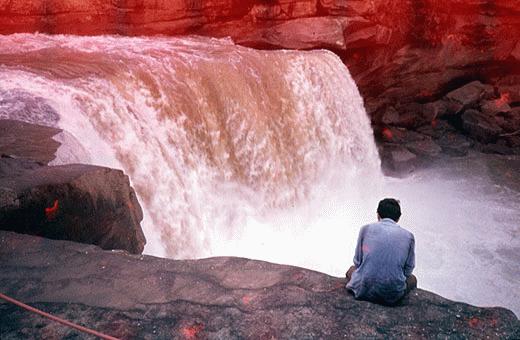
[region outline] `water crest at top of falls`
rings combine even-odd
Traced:
[[[232,41],[197,37],[177,38],[79,37],[18,34],[0,37],[0,116],[59,126],[65,130],[62,149],[58,154],[57,163],[73,160],[121,168],[129,175],[145,212],[144,229],[149,242],[147,252],[180,258],[207,256],[225,252],[223,246],[256,228],[270,228],[276,239],[285,228],[299,228],[303,214],[312,219],[310,209],[334,192],[351,196],[353,204],[362,198],[362,188],[380,177],[379,162],[372,131],[357,88],[347,69],[335,55],[326,51],[259,51],[234,45]],[[339,193],[340,188],[348,188],[347,193]],[[284,216],[273,222],[273,215]]]

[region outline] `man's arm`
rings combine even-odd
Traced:
[[[415,240],[413,235],[412,233],[412,237],[410,243],[408,255],[404,268],[404,274],[407,279],[412,273],[415,266]]]
[[[364,235],[365,227],[367,226],[363,226],[360,231],[358,237],[355,253],[353,261],[356,268],[359,268],[362,262],[363,258],[362,248],[363,244]]]

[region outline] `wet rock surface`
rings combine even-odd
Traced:
[[[380,152],[382,155],[382,163],[384,164],[386,173],[388,174],[397,176],[401,176],[409,174],[413,172],[419,164],[419,161],[416,155],[408,150],[406,147],[400,145],[390,144],[384,144],[380,150]]]
[[[144,216],[128,177],[122,171],[90,165],[74,164],[55,166],[44,165],[53,159],[59,143],[50,138],[60,130],[52,128],[14,121],[0,120],[0,130],[4,132],[0,137],[0,216],[0,229],[59,239],[95,244],[105,249],[124,249],[132,253],[142,253],[146,241],[139,222]]]
[[[498,125],[496,121],[493,116],[490,116],[475,110],[469,110],[465,111],[461,118],[462,118],[463,128],[470,136],[477,140],[485,143],[490,142],[496,141],[498,137],[502,130]]]
[[[0,154],[16,158],[22,158],[46,165],[55,158],[55,155],[60,143],[51,138],[61,132],[61,130],[51,127],[26,123],[21,121],[4,119],[0,119]]]
[[[497,338],[512,339],[519,336],[520,322],[511,311],[501,308],[480,308],[448,300],[421,289],[414,290],[398,307],[386,307],[354,299],[344,288],[345,280],[301,268],[239,258],[226,257],[197,260],[171,260],[139,255],[131,255],[125,252],[104,251],[95,246],[0,231],[0,283],[4,293],[64,318],[120,338],[172,338],[179,339],[198,338],[221,339],[260,338],[297,338],[302,339],[321,338],[412,337]],[[0,303],[0,335],[2,339],[82,336],[75,331],[29,313],[10,304]]]
[[[427,166],[446,156],[457,157],[466,156],[471,149],[486,153],[506,155],[520,155],[520,112],[516,102],[512,102],[508,93],[499,93],[489,84],[484,84],[478,81],[473,81],[459,88],[432,102],[412,105],[414,115],[404,114],[402,109],[392,109],[383,115],[380,123],[374,124],[376,140],[383,146],[380,150],[384,170],[389,174],[393,175],[397,170],[392,156],[383,154],[389,149],[384,145],[391,144],[394,150],[399,145],[417,157],[417,164]],[[406,125],[402,117],[409,117],[410,122]]]

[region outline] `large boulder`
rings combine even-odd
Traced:
[[[431,138],[425,138],[422,140],[411,142],[406,144],[406,147],[412,152],[417,155],[431,159],[435,158],[435,157],[439,156],[442,150],[440,146],[435,143]]]
[[[493,87],[489,85],[485,85],[478,81],[474,81],[452,91],[447,94],[446,97],[449,100],[457,104],[460,108],[458,111],[475,106],[480,99],[485,96],[490,94],[494,91]]]
[[[35,165],[23,160],[2,157],[0,161],[0,229],[8,230],[56,239],[61,239],[94,244],[106,249],[123,249],[137,254],[142,252],[146,241],[140,225],[143,215],[134,191],[131,187],[128,178],[122,171],[96,166],[76,164],[48,167]]]
[[[401,176],[406,175],[414,171],[418,165],[419,161],[417,155],[411,152],[404,146],[394,144],[386,143],[381,146],[382,162],[382,168],[385,174],[393,176]]]
[[[10,120],[0,120],[0,229],[42,236],[57,239],[62,239],[95,244],[105,249],[123,249],[133,253],[142,253],[146,241],[140,225],[143,214],[129,179],[122,171],[90,165],[75,164],[56,166],[45,166],[49,161],[53,160],[60,143],[51,138],[62,130],[54,128]]]
[[[477,140],[486,143],[492,142],[496,141],[499,135],[503,131],[497,123],[494,117],[485,114],[475,110],[471,109],[466,111],[462,115],[462,121],[464,130],[472,137]]]
[[[470,148],[474,144],[464,136],[460,134],[452,132],[448,132],[437,138],[436,143],[442,148],[442,152],[450,156],[463,156],[467,155]]]
[[[481,308],[449,300],[422,289],[415,290],[397,307],[387,307],[354,299],[344,288],[345,280],[302,268],[239,258],[223,257],[198,260],[174,260],[102,251],[98,247],[63,241],[57,241],[0,231],[0,284],[2,292],[58,316],[116,337],[132,339],[327,339],[354,338],[519,338],[520,322],[511,311],[501,308]],[[28,338],[71,338],[85,335],[49,320],[31,316],[25,311],[13,305],[0,303],[0,338],[5,339]]]

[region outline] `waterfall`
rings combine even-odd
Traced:
[[[253,256],[305,265],[294,259],[311,257],[307,250],[314,242],[335,243],[343,261],[349,261],[359,226],[373,217],[377,196],[368,203],[365,192],[381,178],[379,161],[370,124],[357,88],[348,71],[339,58],[329,51],[260,51],[235,45],[231,40],[196,37],[171,38],[89,37],[18,34],[0,37],[0,116],[57,126],[65,130],[58,138],[63,144],[54,163],[84,162],[121,168],[128,174],[145,212],[143,226],[148,242],[146,252],[162,256],[188,258],[221,255]],[[345,211],[337,213],[332,197],[343,196],[349,203]],[[292,249],[286,245],[292,242],[297,243]]]
[[[482,156],[451,160],[402,180],[383,178],[370,124],[357,89],[347,69],[335,55],[326,51],[259,51],[234,45],[231,40],[195,37],[173,38],[160,37],[140,38],[106,36],[90,37],[18,34],[0,37],[0,118],[11,118],[60,127],[65,131],[54,138],[62,143],[54,163],[84,162],[123,169],[129,176],[145,214],[142,226],[147,239],[145,253],[176,258],[196,258],[221,255],[234,255],[302,266],[340,276],[351,263],[359,227],[374,221],[378,200],[386,196],[400,198],[403,208],[402,225],[415,234],[419,286],[450,298],[480,305],[503,305],[519,313],[518,229],[520,194],[490,181]]]

